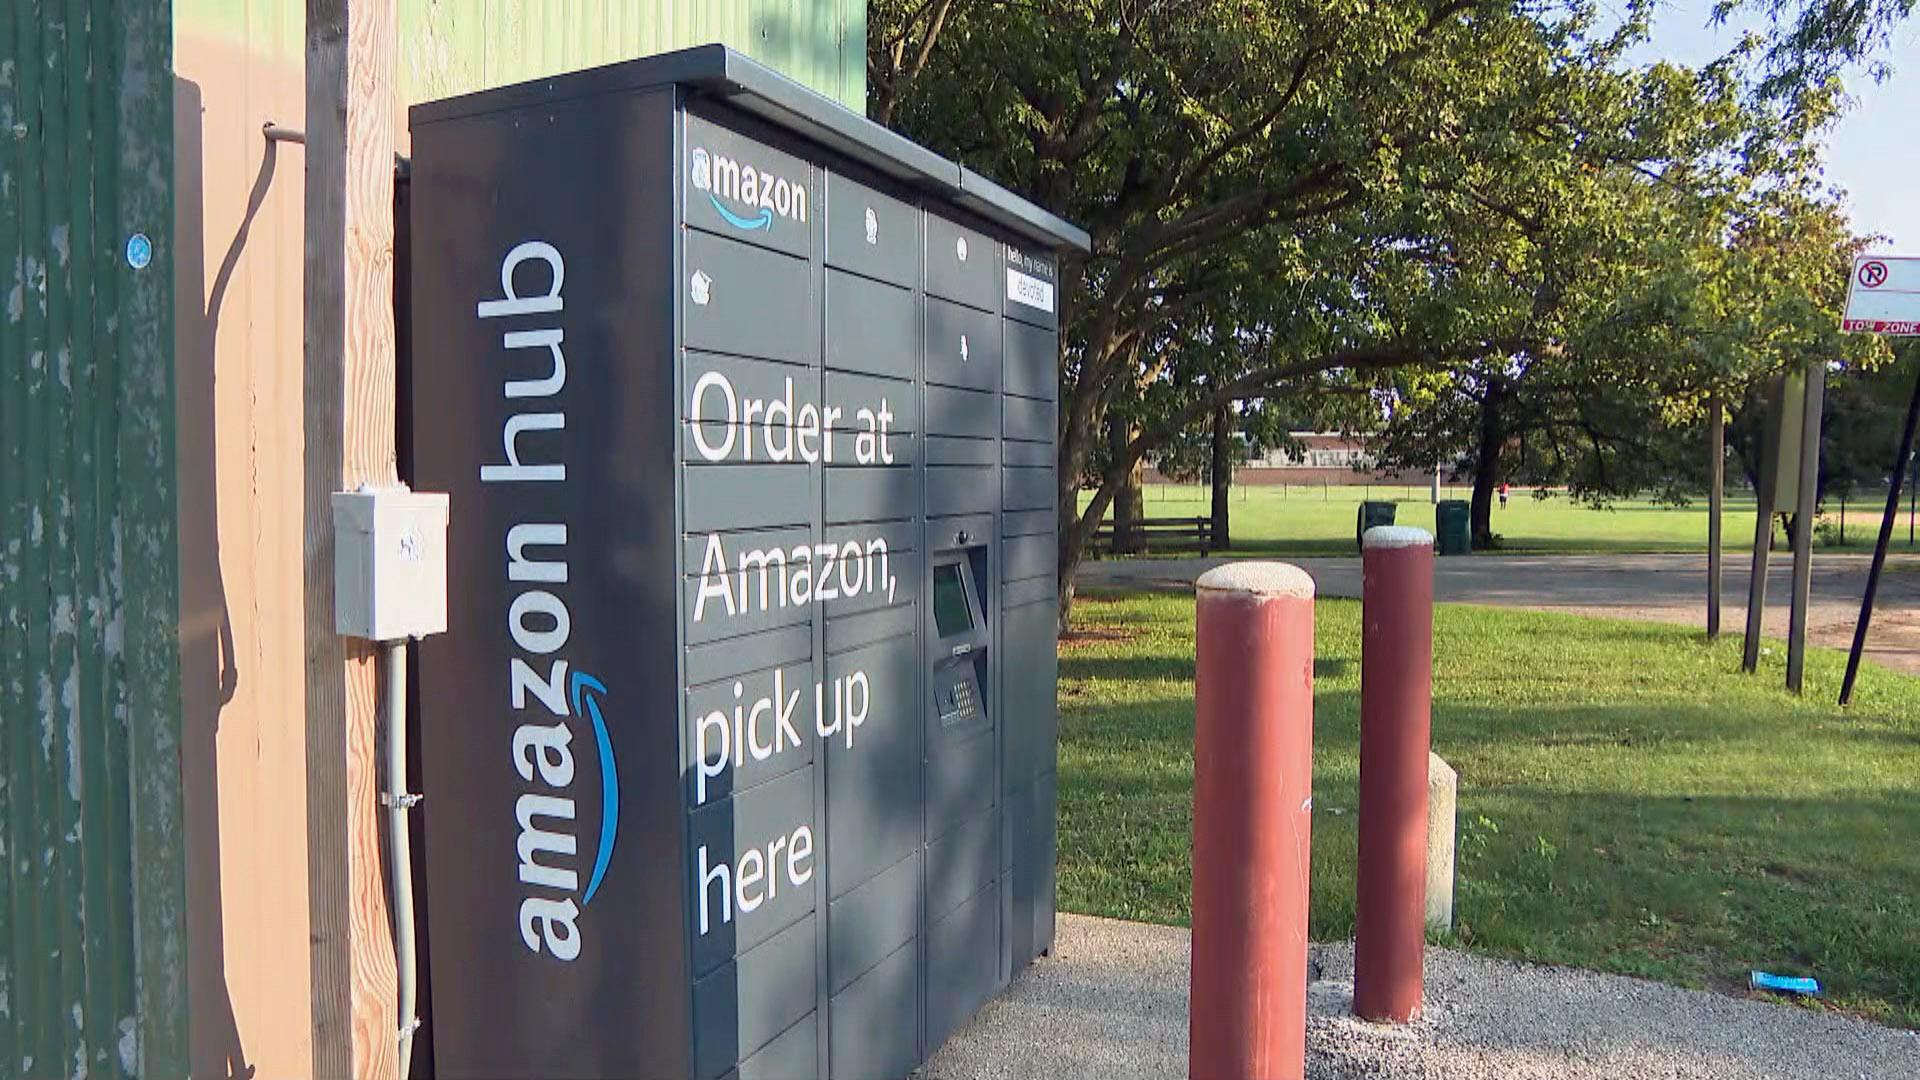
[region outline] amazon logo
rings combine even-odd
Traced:
[[[601,822],[594,863],[580,903],[583,907],[590,903],[604,879],[618,836],[619,810],[619,784],[611,741],[598,696],[604,697],[608,690],[600,680],[583,672],[576,671],[571,674],[571,702],[574,717],[590,721],[598,757],[601,779]]]
[[[575,583],[568,522],[536,519],[513,522],[503,535],[501,577],[510,598],[505,614],[507,703],[512,715],[511,768],[520,780],[511,805],[518,830],[501,864],[518,880],[518,935],[527,951],[571,963],[583,951],[582,913],[604,883],[619,835],[619,780],[605,712],[608,687],[593,675],[573,669],[566,657],[574,625],[569,603]],[[505,369],[502,396],[517,406],[499,428],[504,461],[480,465],[480,482],[513,486],[567,483],[566,445],[551,433],[566,432],[568,398],[563,289],[567,271],[561,250],[545,240],[527,240],[507,253],[500,267],[501,297],[480,300],[475,311],[480,320],[505,319],[500,340]],[[591,827],[593,765],[598,773],[599,817],[596,839]],[[576,768],[576,739],[588,768]],[[586,845],[593,842],[591,872],[586,872]]]
[[[803,225],[808,219],[807,188],[804,182],[797,183],[697,145],[689,154],[690,181],[694,189],[704,194],[721,218],[736,229],[749,232],[771,230],[777,216]]]

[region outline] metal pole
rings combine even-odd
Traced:
[[[1709,456],[1708,595],[1706,631],[1709,639],[1717,639],[1720,629],[1722,590],[1722,517],[1724,506],[1724,414],[1719,394],[1709,396]]]
[[[1822,404],[1824,395],[1825,363],[1820,361],[1809,367],[1802,413],[1800,480],[1793,541],[1793,571],[1786,681],[1788,690],[1798,695],[1802,689],[1808,613],[1810,599],[1811,543],[1817,492]]]
[[[1743,670],[1750,673],[1756,671],[1761,644],[1762,617],[1764,611],[1769,557],[1772,540],[1772,506],[1776,484],[1776,454],[1763,450],[1759,472],[1759,488],[1757,492],[1756,521],[1747,602],[1745,636],[1743,644]],[[1769,441],[1763,437],[1761,441],[1764,448]]]
[[[1354,995],[1353,1014],[1370,1021],[1406,1023],[1418,1015],[1422,1007],[1431,714],[1434,550],[1432,535],[1413,527],[1381,527],[1368,530],[1363,541],[1363,620]]]
[[[1208,571],[1197,580],[1197,612],[1189,1074],[1194,1077],[1304,1079],[1312,774],[1313,581],[1298,567],[1280,563],[1235,562]]]
[[[1917,378],[1904,423],[1899,451],[1891,480],[1886,507],[1869,572],[1838,703],[1844,707],[1850,703],[1870,624],[1879,582],[1897,514],[1902,485],[1913,450],[1917,422],[1920,422],[1920,378]],[[1913,525],[1910,509],[1910,539]]]

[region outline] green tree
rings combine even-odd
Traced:
[[[1462,273],[1479,273],[1484,306],[1507,313],[1528,348],[1479,356],[1442,371],[1398,375],[1388,421],[1376,434],[1377,449],[1387,463],[1419,468],[1438,460],[1461,461],[1474,482],[1472,522],[1476,547],[1492,546],[1491,506],[1500,482],[1565,486],[1576,496],[1601,502],[1651,489],[1672,493],[1698,473],[1698,423],[1710,393],[1741,401],[1770,375],[1816,362],[1846,360],[1869,367],[1885,354],[1870,341],[1840,335],[1838,317],[1848,262],[1858,247],[1838,206],[1817,189],[1819,115],[1807,111],[1787,119],[1747,106],[1730,65],[1696,73],[1662,67],[1649,71],[1637,111],[1620,127],[1622,153],[1597,160],[1576,206],[1542,191],[1515,191],[1501,214],[1456,220],[1448,231]]]
[[[1730,67],[1630,69],[1624,52],[1646,33],[1646,5],[1604,29],[1587,3],[1549,9],[1500,0],[1387,0],[1383,3],[1101,0],[879,0],[872,9],[870,67],[872,114],[1089,228],[1093,254],[1063,268],[1063,331],[1059,493],[1063,619],[1083,546],[1142,460],[1213,418],[1224,403],[1328,399],[1378,411],[1419,371],[1497,370],[1517,361],[1574,387],[1607,358],[1681,356],[1684,316],[1708,306],[1685,252],[1731,220],[1724,203],[1803,168],[1811,120],[1746,107]],[[1603,367],[1628,390],[1651,378],[1624,359]],[[1094,490],[1084,512],[1076,500],[1083,479]]]
[[[1391,0],[1385,3],[1256,3],[1245,0],[909,3],[876,4],[870,53],[875,115],[1089,228],[1095,248],[1084,264],[1063,269],[1083,286],[1065,307],[1060,483],[1063,611],[1083,544],[1136,463],[1221,403],[1350,379],[1355,372],[1487,351],[1472,304],[1436,300],[1405,250],[1398,204],[1407,192],[1446,183],[1462,201],[1496,179],[1477,164],[1506,142],[1568,142],[1570,131],[1532,131],[1536,94],[1578,92],[1583,75],[1606,68],[1632,33],[1591,40],[1592,12],[1582,8],[1549,24],[1520,4],[1482,0]],[[1145,417],[1111,453],[1086,513],[1077,512],[1075,487],[1100,442],[1109,411]],[[1178,342],[1191,322],[1236,328],[1210,355],[1230,369],[1189,378]]]
[[[1796,99],[1809,94],[1824,98],[1837,89],[1844,74],[1851,69],[1864,69],[1869,78],[1884,78],[1891,72],[1883,58],[1893,42],[1893,34],[1913,12],[1916,0],[1715,0],[1713,20],[1723,23],[1746,11],[1756,12],[1770,24],[1766,36],[1753,35],[1739,44],[1732,56],[1758,63],[1756,87],[1762,97],[1794,107]]]

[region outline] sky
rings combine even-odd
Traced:
[[[1847,90],[1854,100],[1849,110],[1829,132],[1828,184],[1844,190],[1856,234],[1880,234],[1888,238],[1874,246],[1878,253],[1920,254],[1920,140],[1912,136],[1920,121],[1920,18],[1919,14],[1896,32],[1892,50],[1882,58],[1892,66],[1892,75],[1877,83],[1862,72],[1847,78]],[[1699,66],[1718,57],[1739,41],[1740,31],[1736,28],[1710,26],[1711,0],[1664,0],[1645,54]]]

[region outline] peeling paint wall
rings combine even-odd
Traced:
[[[26,1077],[175,1077],[187,1071],[174,461],[170,36],[167,0],[10,0],[0,15],[0,835],[0,1075]]]

